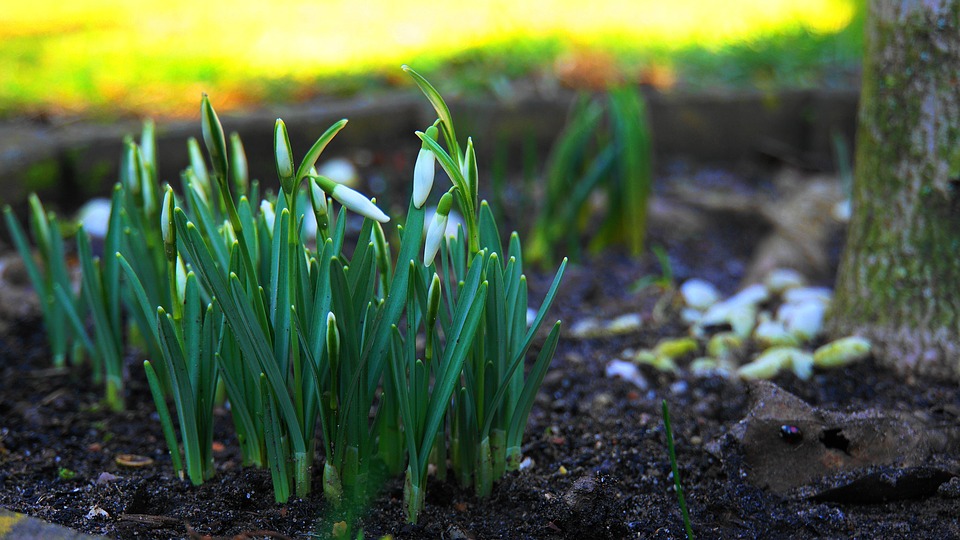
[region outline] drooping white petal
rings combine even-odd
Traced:
[[[441,243],[444,239],[448,218],[447,214],[435,213],[427,231],[424,247],[424,265],[429,266],[433,263]]]
[[[433,185],[435,177],[435,156],[432,151],[426,148],[421,148],[419,152],[415,165],[414,173],[413,200],[416,208],[421,208],[427,199],[429,195]]]
[[[360,193],[344,185],[337,184],[330,195],[348,209],[365,217],[384,223],[388,222],[390,218],[369,199]]]

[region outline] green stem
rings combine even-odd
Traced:
[[[666,400],[662,400],[662,407],[668,450],[671,462],[671,466],[674,479],[674,483],[688,540],[694,540],[694,535],[690,521],[689,514],[685,500],[681,483],[679,473],[676,457],[674,442],[668,407]]]

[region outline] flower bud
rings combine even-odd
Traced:
[[[214,170],[220,181],[226,181],[227,169],[227,152],[224,134],[222,126],[211,104],[207,95],[203,93],[202,100],[202,113],[201,123],[203,138],[212,162]]]
[[[174,197],[172,188],[167,184],[162,205],[160,223],[166,258],[171,261],[176,254],[176,230],[174,224]]]
[[[177,289],[178,300],[182,306],[185,302],[185,298],[188,275],[193,276],[192,272],[188,273],[186,269],[184,261],[181,256],[177,255],[177,265],[175,270],[175,274]]]
[[[426,323],[428,328],[433,328],[436,322],[439,311],[441,299],[441,281],[438,274],[434,273],[431,283],[428,290],[427,315]]]
[[[292,152],[286,128],[284,123],[281,119],[277,119],[275,126],[275,135],[274,139],[275,147],[275,158],[277,170],[283,192],[289,196],[293,192],[295,180],[294,175],[294,168]]]
[[[230,161],[232,165],[230,170],[234,187],[239,195],[246,195],[249,188],[249,178],[248,163],[242,143],[238,133],[232,132],[230,138],[230,149],[231,153]]]
[[[467,146],[464,152],[464,158],[461,165],[461,172],[470,192],[464,196],[476,202],[478,191],[478,170],[474,146],[471,138],[467,138]]]
[[[436,157],[432,151],[427,147],[426,142],[423,142],[416,161],[414,172],[413,201],[416,208],[421,208],[428,197],[435,179],[435,169]],[[431,126],[426,130],[425,135],[435,140],[437,139],[438,131],[435,126]]]
[[[274,231],[275,213],[273,204],[266,200],[261,201],[260,210],[270,235],[272,236]]]
[[[126,147],[123,162],[123,166],[122,177],[126,188],[135,196],[141,195],[142,181],[140,177],[141,169],[139,165],[140,158],[139,155],[139,148],[133,141],[128,139],[126,142]]]
[[[345,208],[363,216],[382,223],[388,222],[390,218],[369,199],[360,193],[344,185],[335,182],[324,176],[318,176],[316,180],[324,191],[328,193],[336,200],[342,204]]]
[[[190,162],[190,166],[195,176],[197,185],[204,194],[204,200],[207,199],[205,195],[211,193],[208,171],[197,140],[191,136],[187,142]]]
[[[443,195],[440,201],[427,231],[424,247],[424,257],[423,261],[425,266],[430,266],[433,262],[440,247],[441,243],[444,239],[450,211],[452,204],[452,194],[448,192]]]
[[[340,346],[340,338],[337,326],[336,317],[333,312],[329,312],[327,317],[326,342],[328,357],[332,365],[336,365],[339,358]]]
[[[311,178],[310,185],[310,194],[312,207],[319,220],[320,216],[327,216],[328,211],[327,204],[327,196],[320,186],[316,178]],[[315,176],[315,169],[311,169],[311,176]]]

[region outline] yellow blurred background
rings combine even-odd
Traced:
[[[227,109],[272,100],[304,99],[323,92],[322,82],[379,73],[388,79],[401,63],[438,65],[465,52],[492,46],[505,64],[541,61],[582,49],[609,50],[621,55],[657,51],[662,55],[693,47],[707,51],[799,29],[813,35],[835,33],[847,26],[859,10],[857,0],[592,0],[493,0],[485,2],[386,0],[279,0],[275,1],[115,0],[0,0],[0,114],[97,112],[106,115],[145,112],[164,115],[193,114],[199,92],[217,93],[218,107]]]

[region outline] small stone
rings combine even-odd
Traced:
[[[788,290],[803,287],[806,283],[804,276],[795,270],[786,268],[778,268],[769,272],[765,280],[766,287],[774,294],[782,294]]]
[[[605,326],[607,332],[614,335],[620,335],[630,333],[638,330],[642,328],[642,319],[640,314],[634,313],[622,315],[608,322]]]
[[[832,217],[837,221],[841,223],[848,223],[852,215],[852,207],[851,200],[848,198],[835,204],[831,212]]]
[[[719,292],[713,284],[701,279],[694,278],[686,281],[680,286],[680,292],[687,306],[700,310],[704,310],[718,301],[720,297]]]
[[[688,307],[683,307],[680,312],[680,318],[686,325],[691,326],[696,324],[700,322],[704,314],[699,310],[694,308]]]
[[[937,492],[939,496],[949,499],[960,499],[960,476],[955,476],[947,482],[940,485]]]
[[[84,517],[87,519],[100,519],[111,518],[110,514],[103,509],[96,505],[93,505],[88,512]]]
[[[830,289],[825,287],[799,287],[784,292],[783,296],[784,302],[789,303],[797,304],[809,301],[815,301],[825,303],[830,303],[834,292]]]
[[[648,384],[636,365],[632,363],[616,359],[607,364],[605,371],[606,376],[610,378],[620,378],[635,385],[641,389],[647,389]]]
[[[714,305],[705,313],[700,323],[701,327],[726,327],[745,340],[750,336],[756,323],[757,308],[755,304],[747,302],[735,302],[728,300]]]
[[[836,340],[822,346],[815,351],[813,357],[813,362],[817,367],[826,368],[841,367],[867,358],[871,352],[871,344],[869,340],[859,337],[853,336]]]
[[[827,305],[819,301],[803,301],[805,302],[783,304],[778,311],[777,318],[783,323],[785,330],[802,341],[810,341],[820,334]]]
[[[718,359],[732,358],[739,355],[743,350],[743,338],[732,332],[722,332],[714,335],[710,338],[707,344],[707,352],[709,356]]]
[[[700,357],[693,360],[689,366],[690,372],[697,376],[708,376],[718,369],[718,364],[715,358],[708,357]]]
[[[770,292],[765,285],[759,284],[753,284],[741,290],[723,302],[733,305],[747,305],[756,306],[768,300],[770,296]]]
[[[696,353],[699,346],[696,340],[692,338],[679,338],[675,339],[667,339],[661,340],[653,350],[653,355],[666,357],[672,359],[679,359]]]
[[[648,365],[660,371],[667,372],[676,372],[678,368],[673,358],[663,355],[659,355],[652,351],[644,349],[636,353],[633,359],[634,363],[642,365]]]
[[[787,331],[782,321],[765,319],[767,320],[761,320],[754,330],[753,335],[753,339],[763,350],[775,346],[794,346],[799,345],[799,339],[793,334]]]
[[[763,352],[753,361],[738,368],[736,373],[741,377],[747,379],[768,379],[772,378],[782,369],[792,366],[792,360],[795,355],[808,355],[810,354],[794,347],[774,347]]]
[[[101,472],[96,481],[96,485],[105,485],[113,482],[118,480],[118,477],[108,472]]]
[[[573,323],[570,328],[570,333],[571,337],[579,339],[584,339],[596,337],[602,333],[602,326],[598,320],[594,318],[584,318]]]
[[[535,461],[528,456],[523,459],[517,468],[522,471],[525,470],[530,469],[535,466]]]

